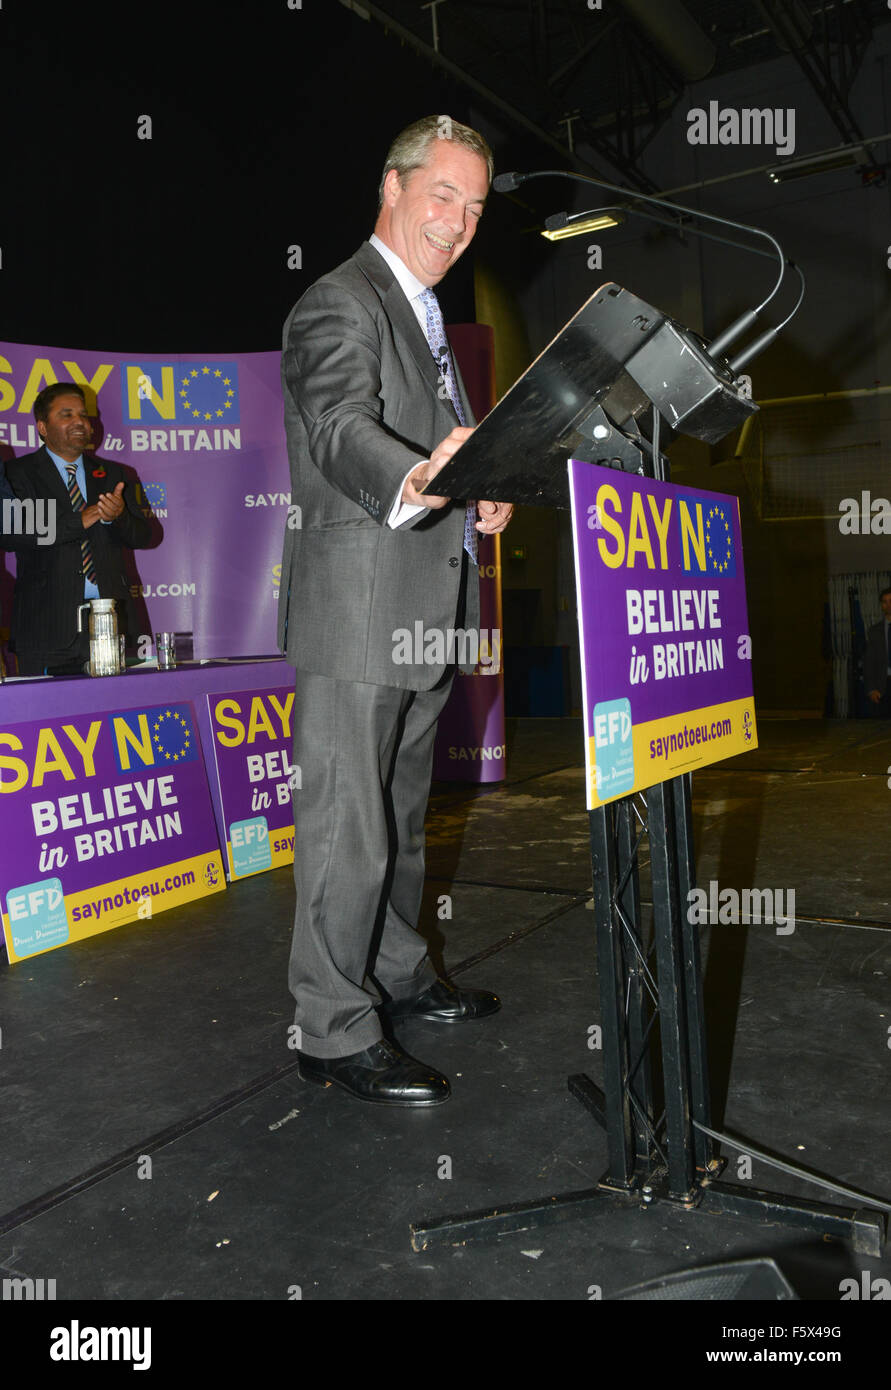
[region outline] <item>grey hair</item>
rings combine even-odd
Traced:
[[[395,169],[403,187],[410,173],[428,163],[431,144],[437,139],[450,139],[456,141],[486,161],[490,184],[494,174],[494,158],[490,147],[484,137],[471,128],[456,121],[446,115],[431,115],[414,122],[397,135],[388,152],[379,186],[378,211],[382,209],[386,177],[391,169]]]

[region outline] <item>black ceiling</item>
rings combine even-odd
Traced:
[[[389,139],[417,116],[443,110],[469,121],[488,111],[498,168],[531,167],[568,166],[566,117],[571,114],[577,169],[646,192],[659,171],[646,146],[691,87],[680,70],[708,58],[710,79],[793,49],[839,129],[839,144],[857,139],[846,98],[870,35],[891,18],[887,0],[684,0],[685,16],[700,27],[684,34],[679,0],[605,0],[599,12],[583,0],[436,0],[439,52],[434,51],[430,0],[209,0],[153,0],[148,8],[84,0],[74,16],[69,0],[42,0],[39,5],[0,4],[0,38],[7,58],[3,94],[8,133],[0,228],[2,271],[0,339],[166,351],[171,343],[224,350],[274,347],[287,310],[306,285],[351,253],[373,225],[378,178]],[[154,121],[151,141],[137,137],[137,121],[147,112]],[[645,32],[648,20],[667,29],[660,40]],[[302,248],[302,269],[292,269],[292,246]]]
[[[792,52],[835,122],[842,143],[862,136],[846,100],[868,42],[877,26],[891,22],[888,0],[682,0],[604,0],[600,10],[584,0],[436,0],[435,7],[412,0],[340,0],[345,7],[388,30],[392,39],[427,53],[434,65],[458,77],[505,114],[521,117],[567,149],[567,118],[571,118],[573,149],[579,164],[602,169],[605,161],[633,186],[653,189],[637,161],[694,76],[714,78]],[[680,71],[689,61],[694,71]]]

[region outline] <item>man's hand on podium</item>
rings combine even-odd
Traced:
[[[429,460],[418,466],[407,478],[403,487],[402,499],[403,503],[425,506],[434,509],[439,509],[447,505],[451,498],[439,497],[427,493],[421,494],[416,489],[424,486],[436,476],[473,432],[473,427],[458,426],[436,446]]]
[[[477,531],[483,534],[496,534],[504,531],[511,518],[513,510],[513,504],[480,500],[477,504],[479,519],[476,524]]]
[[[435,510],[444,507],[451,499],[417,491],[427,485],[441,470],[473,432],[473,427],[458,426],[434,449],[429,460],[421,464],[407,478],[403,487],[402,502],[414,505],[422,505]],[[478,520],[475,527],[479,533],[492,535],[503,532],[512,517],[513,504],[482,500],[477,502]]]

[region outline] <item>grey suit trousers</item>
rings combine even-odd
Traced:
[[[375,985],[395,1000],[421,994],[437,978],[423,938],[415,929],[423,892],[425,852],[424,824],[437,720],[451,688],[451,672],[431,691],[411,691],[388,686],[337,680],[297,669],[294,711],[294,760],[301,770],[301,787],[294,790],[296,908],[289,968],[289,987],[296,1000],[301,1052],[320,1058],[342,1057],[367,1049],[383,1036],[375,1006],[382,997]]]

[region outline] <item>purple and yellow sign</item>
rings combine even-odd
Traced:
[[[195,659],[275,653],[282,550],[286,530],[302,529],[301,497],[292,496],[283,417],[279,351],[228,354],[119,352],[0,342],[0,454],[23,458],[42,445],[33,416],[34,399],[47,384],[72,381],[82,387],[93,422],[92,458],[97,467],[108,457],[123,466],[138,505],[153,527],[152,547],[124,553],[131,603],[130,632],[140,637],[140,656],[152,654],[154,632],[171,631],[186,637]],[[438,742],[438,776],[490,780],[503,777],[505,751],[502,678],[457,679]],[[492,329],[484,325],[460,325],[452,333],[478,419],[494,404]],[[495,549],[489,537],[481,552],[483,626],[501,632],[495,606],[499,584]],[[11,624],[15,556],[0,552],[0,627]]]
[[[189,701],[150,708],[101,712],[12,725],[0,731],[0,831],[4,840],[0,877],[4,932],[11,963],[224,889],[225,881],[193,708]]]
[[[569,464],[580,629],[588,804],[589,809],[757,746],[738,500],[734,497],[673,485],[573,460]]]
[[[300,789],[300,768],[291,762],[293,688],[279,687],[207,696],[213,747],[226,839],[229,878],[249,876],[293,861],[294,823],[292,792]]]
[[[292,501],[282,411],[279,351],[231,354],[115,352],[0,342],[0,442],[21,458],[41,447],[32,411],[35,397],[47,384],[72,381],[83,387],[92,421],[96,465],[108,458],[121,464],[133,487],[135,501],[153,525],[153,546],[125,554],[132,609],[131,629],[150,643],[157,630],[191,634],[196,659],[275,652],[276,610],[285,526],[300,529],[299,498]],[[8,625],[12,585],[0,590]]]

